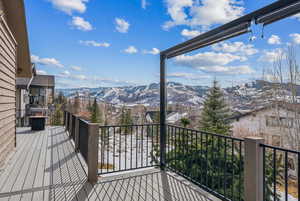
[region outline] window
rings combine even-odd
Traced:
[[[270,116],[266,116],[266,126],[271,127],[278,127],[293,128],[293,126],[294,118],[286,117],[280,117]]]
[[[295,166],[294,161],[292,158],[288,158],[288,169],[293,170],[295,170]]]
[[[272,145],[275,146],[280,146],[281,142],[280,144],[281,140],[281,136],[273,135],[272,138]]]
[[[46,104],[46,89],[44,88],[31,88],[30,91],[30,104],[35,105],[45,106]]]

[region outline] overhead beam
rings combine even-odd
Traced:
[[[177,56],[181,54],[184,54],[203,47],[208,46],[226,39],[236,36],[236,35],[229,37],[231,36],[221,38],[208,43],[206,42],[201,44],[201,41],[206,41],[207,38],[213,37],[217,38],[218,35],[223,32],[227,30],[233,29],[238,26],[244,23],[250,23],[254,21],[259,24],[256,20],[263,16],[265,16],[276,11],[294,4],[300,2],[300,0],[279,0],[269,5],[251,13],[239,18],[219,27],[198,36],[192,39],[177,45],[166,50],[161,52],[161,54],[165,55],[167,59]],[[239,34],[240,35],[244,33]]]

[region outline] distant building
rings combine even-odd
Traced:
[[[188,113],[184,112],[185,113],[177,112],[168,111],[167,113],[167,117],[166,119],[167,123],[174,124],[179,123],[181,119],[188,116]],[[147,112],[146,113],[146,119],[147,123],[158,123],[160,122],[156,122],[159,117],[159,111],[149,111]]]
[[[280,102],[282,103],[273,104],[269,106],[265,107],[252,111],[235,115],[236,116],[229,118],[232,122],[232,128],[233,136],[238,137],[256,136],[264,138],[266,144],[282,147],[295,150],[299,149],[300,137],[300,104],[294,104],[284,103]],[[296,158],[289,157],[289,175],[296,176],[296,169],[295,162]]]
[[[50,75],[37,75],[31,79],[29,78],[17,78],[16,82],[17,88],[17,95],[16,99],[17,101],[16,105],[17,109],[17,126],[27,126],[30,124],[29,120],[29,116],[42,115],[50,117],[50,113],[53,106],[54,97],[55,83],[55,77]],[[48,117],[48,124],[50,120]]]

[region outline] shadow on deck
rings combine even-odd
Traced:
[[[174,173],[161,171],[160,169],[151,168],[116,174],[107,175],[100,177],[98,183],[93,186],[87,182],[87,178],[84,161],[80,155],[75,153],[73,145],[64,131],[63,127],[49,127],[44,131],[32,132],[27,128],[19,128],[17,136],[17,147],[16,151],[6,166],[4,170],[0,172],[0,201],[9,200],[72,200],[70,201],[95,200],[104,201],[112,200],[137,201],[141,200],[148,201],[153,200],[160,201],[164,200],[171,201],[201,201],[218,200],[206,192]]]

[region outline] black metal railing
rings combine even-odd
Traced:
[[[75,115],[71,115],[72,120],[71,121],[71,125],[72,123],[70,130],[70,136],[75,142],[75,131],[76,127],[75,129],[76,120],[76,116]]]
[[[95,157],[91,161],[96,161],[95,168],[97,165],[98,173],[97,175],[157,166],[161,165],[161,150],[165,150],[165,160],[161,168],[166,168],[180,175],[193,182],[205,190],[223,200],[233,201],[240,201],[244,200],[244,186],[247,181],[244,181],[244,175],[250,174],[245,171],[245,148],[248,155],[255,154],[255,150],[262,156],[262,163],[256,162],[261,165],[255,174],[263,175],[263,201],[270,201],[272,200],[277,201],[281,200],[290,201],[299,200],[300,184],[299,176],[300,152],[263,144],[261,144],[253,151],[247,140],[205,132],[197,130],[185,128],[173,125],[167,125],[166,136],[161,141],[160,124],[99,126],[91,132],[90,123],[75,116],[68,112],[65,112],[65,124],[70,136],[75,140],[75,146],[88,164],[89,153],[90,133],[94,136],[99,136],[99,138],[93,138],[97,145],[92,148],[96,151]],[[74,125],[78,125],[77,131]]]
[[[299,194],[300,190],[300,182],[299,178],[300,170],[299,172],[300,156],[300,152],[286,149],[268,145],[260,144],[263,149],[263,192],[265,201],[270,201],[272,200],[277,201],[282,200],[289,201],[300,200]]]
[[[209,192],[225,200],[243,200],[243,192],[244,150],[244,141],[241,139],[204,132],[196,130],[179,127],[178,126],[168,125],[167,129],[166,152],[166,167],[181,175],[197,184]]]
[[[78,138],[79,136],[78,145],[78,150],[81,154],[87,163],[88,157],[88,144],[89,146],[88,140],[89,136],[88,126],[88,122],[84,121],[86,120],[79,119],[79,131]]]
[[[142,168],[151,167],[159,165],[159,148],[160,128],[159,124],[149,124],[147,125],[140,125],[108,126],[100,126],[100,130],[99,155],[100,158],[98,162],[99,170],[99,174],[109,173],[122,171],[131,170]]]

